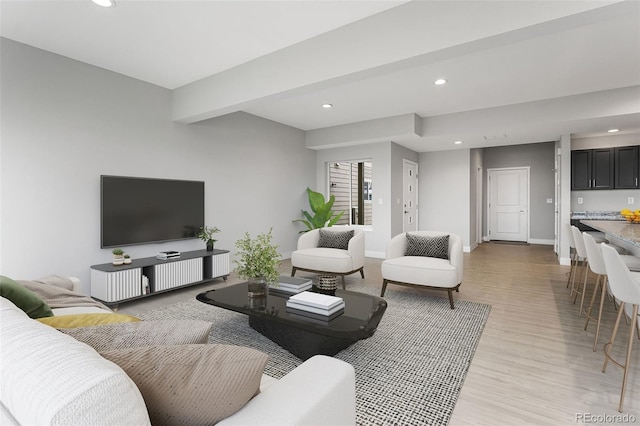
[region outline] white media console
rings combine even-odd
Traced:
[[[130,264],[116,266],[110,263],[91,266],[91,296],[96,299],[108,305],[112,305],[149,296],[221,277],[226,280],[230,272],[230,251],[214,249],[213,251],[200,250],[184,252],[177,258],[162,260],[155,257],[144,258],[135,260]]]

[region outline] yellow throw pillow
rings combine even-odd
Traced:
[[[117,323],[136,322],[141,321],[140,319],[130,315],[117,313],[90,313],[88,314],[81,314],[65,315],[42,318],[38,318],[37,320],[47,325],[57,328],[73,328],[86,327],[107,324]]]

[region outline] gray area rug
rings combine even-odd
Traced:
[[[447,298],[388,289],[385,295],[388,307],[373,337],[358,342],[334,356],[353,365],[356,373],[357,424],[362,425],[442,425],[448,423],[490,311],[490,305],[455,299],[455,309],[451,311]],[[300,360],[249,327],[247,316],[201,303],[192,299],[157,310],[145,312],[137,316],[146,320],[174,318],[179,319],[201,319],[214,323],[209,341],[213,343],[233,344],[256,348],[271,356],[264,373],[279,379],[300,364]],[[380,294],[377,287],[350,284],[348,290],[372,294]]]

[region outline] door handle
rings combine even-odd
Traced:
[[[404,213],[407,214],[410,212],[406,210],[405,209]]]

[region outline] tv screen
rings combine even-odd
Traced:
[[[101,247],[104,248],[171,241],[194,238],[199,228],[204,225],[204,181],[194,181],[128,177],[102,175],[101,180]]]

